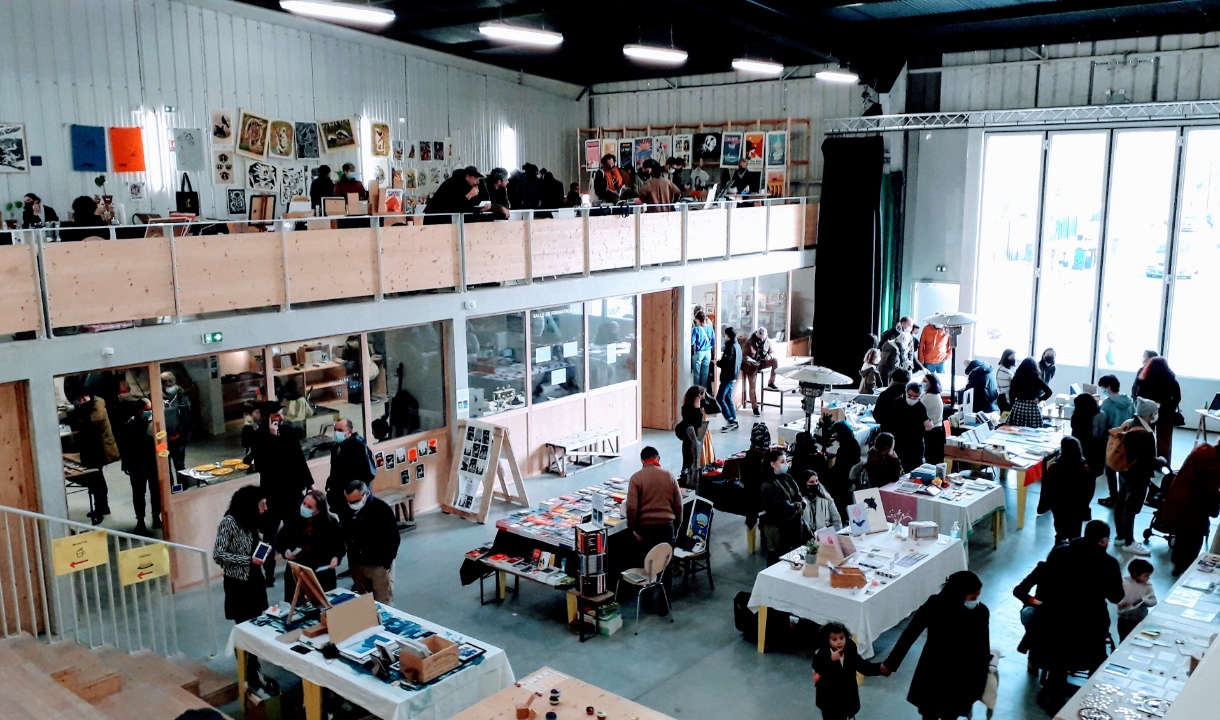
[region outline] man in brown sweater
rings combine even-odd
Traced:
[[[659,454],[655,447],[647,446],[641,452],[642,469],[630,477],[625,512],[628,527],[637,542],[636,557],[640,560],[636,567],[643,567],[643,560],[649,550],[661,543],[673,545],[675,538],[675,525],[681,520],[683,512],[681,494],[673,474],[661,468]],[[668,596],[671,580],[671,574],[668,567],[663,576],[663,582]],[[665,616],[669,612],[668,603],[662,603],[658,610],[658,615]]]

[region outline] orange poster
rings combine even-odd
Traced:
[[[141,130],[139,127],[111,127],[109,131],[109,135],[114,172],[142,172],[146,170]]]

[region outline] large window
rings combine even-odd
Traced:
[[[787,332],[789,293],[787,272],[762,276],[758,278],[757,307],[758,325],[766,328],[770,338],[777,342],[785,342],[790,339]]]
[[[536,404],[584,392],[584,308],[582,302],[530,311],[530,328],[532,353],[531,374],[532,402]]]
[[[984,161],[979,244],[976,306],[979,322],[975,343],[975,354],[998,358],[1006,347],[1016,349],[1020,356],[1028,352],[1033,316],[1033,295],[1043,135],[1039,134],[997,134],[987,136]]]
[[[733,327],[739,338],[746,337],[756,329],[754,322],[755,299],[753,278],[746,278],[739,280],[722,282],[719,313],[719,331],[716,337],[723,337],[724,328]]]
[[[589,331],[590,343],[589,354],[589,389],[596,389],[637,379],[636,356],[636,307],[635,296],[629,296],[590,301],[589,306]]]
[[[308,458],[323,444],[327,442],[334,423],[340,419],[349,419],[360,434],[365,432],[363,393],[365,349],[359,334],[327,337],[317,340],[279,345],[271,347],[275,396],[281,405],[284,422],[303,439]]]
[[[1220,378],[1220,366],[1215,359],[1217,345],[1214,331],[1215,301],[1220,282],[1220,183],[1220,128],[1187,130],[1181,199],[1181,209],[1174,261],[1170,266],[1158,265],[1165,274],[1172,274],[1173,290],[1172,311],[1167,355],[1176,372],[1190,376],[1213,379]],[[1165,260],[1162,256],[1149,260],[1149,271]]]
[[[526,370],[524,320],[524,313],[511,314],[468,319],[466,327],[467,339],[467,359],[471,417],[476,418],[526,406]]]
[[[444,357],[440,322],[430,324],[370,333],[368,337],[374,372],[369,382],[372,417],[372,442],[379,442],[445,426],[444,379]]]

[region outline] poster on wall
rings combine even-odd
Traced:
[[[693,165],[692,154],[692,148],[693,136],[689,134],[673,135],[673,156],[683,159],[689,167]]]
[[[600,140],[594,139],[584,141],[584,153],[585,165],[587,170],[597,170],[600,164],[600,156],[602,144]]]
[[[0,123],[0,173],[26,173],[29,169],[26,143],[23,124]]]
[[[268,153],[271,158],[290,159],[295,156],[294,144],[295,128],[291,122],[282,120],[273,120],[270,125],[270,136]]]
[[[269,120],[242,110],[239,119],[237,134],[237,150],[238,154],[258,159],[266,158],[270,124]]]
[[[201,171],[205,169],[204,143],[202,130],[193,128],[174,128],[173,133],[175,153],[178,171]]]
[[[694,163],[702,162],[713,165],[720,162],[721,154],[721,133],[697,133],[693,135],[692,150]]]
[[[246,212],[246,191],[243,189],[227,189],[227,208],[229,216],[245,216]]]
[[[433,141],[432,158],[435,161],[444,161],[446,158],[446,142],[442,141]]]
[[[419,160],[422,162],[430,162],[432,159],[432,145],[431,141],[419,141]]]
[[[404,161],[405,145],[402,139],[392,140],[392,156],[394,161]]]
[[[462,441],[462,451],[458,474],[459,483],[457,496],[454,506],[468,512],[478,512],[479,487],[488,475],[489,469],[498,458],[490,458],[494,431],[494,426],[471,420],[466,422],[466,431]]]
[[[632,161],[633,165],[637,170],[642,167],[645,161],[652,159],[653,145],[653,138],[649,137],[642,137],[633,139],[633,154]]]
[[[233,147],[235,138],[233,130],[233,113],[229,110],[212,110],[211,115],[210,131],[211,143],[214,147]]]
[[[73,167],[74,171],[103,173],[107,170],[106,157],[105,134],[103,126],[86,126],[73,124],[70,128],[70,141]]]
[[[317,122],[298,122],[294,124],[295,154],[297,159],[316,159],[320,157],[319,134]]]
[[[617,160],[618,154],[618,139],[601,139],[601,145],[600,156],[602,157],[609,155],[614,156]],[[599,166],[600,164],[600,157],[599,158]]]
[[[130,200],[134,202],[142,201],[145,197],[145,182],[133,182],[128,183]]]
[[[417,170],[414,168],[406,168],[403,173],[403,187],[408,190],[415,190],[418,186],[418,181]]]
[[[752,171],[759,171],[763,170],[765,165],[766,141],[766,132],[749,132],[745,134],[744,149],[745,157],[748,162],[748,169]]]
[[[633,161],[633,153],[634,141],[631,139],[621,139],[618,143],[618,149],[617,153],[618,161],[618,166],[624,168],[632,165]]]
[[[782,167],[787,165],[787,157],[788,135],[787,131],[769,131],[766,138],[767,146],[766,163],[767,167]]]
[[[253,191],[272,193],[277,190],[277,167],[261,162],[251,162],[247,168],[247,188]]]
[[[727,132],[722,134],[722,151],[720,161],[721,166],[735,167],[742,157],[743,133],[737,132]]]
[[[664,165],[672,155],[672,136],[653,136],[652,159]]]
[[[327,153],[340,152],[356,148],[358,140],[354,129],[355,125],[351,118],[320,122],[320,130],[324,148]]]
[[[371,123],[371,130],[372,139],[371,154],[376,157],[388,157],[390,154],[390,129],[388,124],[382,123]]]
[[[769,196],[774,197],[782,197],[786,195],[786,170],[783,168],[771,168],[766,171],[766,191]]]
[[[112,160],[112,171],[117,172],[142,172],[146,170],[141,127],[111,127],[109,131],[109,135]],[[3,126],[0,126],[0,155],[4,155],[3,146]]]
[[[236,159],[232,150],[213,150],[213,184],[226,185],[234,184],[236,180],[235,165]]]
[[[294,197],[308,196],[307,187],[308,168],[304,166],[279,167],[279,203],[286,205],[291,202]]]

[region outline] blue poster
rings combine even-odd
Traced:
[[[72,162],[74,171],[105,173],[107,169],[105,137],[104,127],[75,125],[70,126]]]

